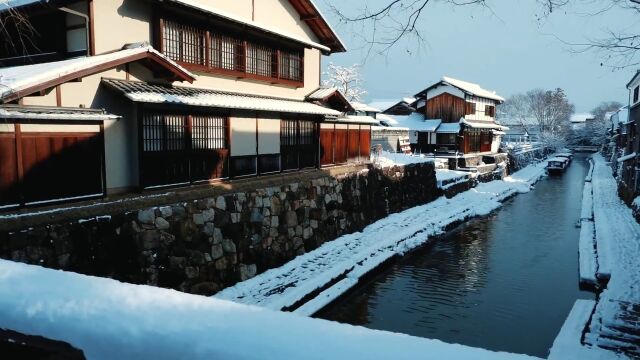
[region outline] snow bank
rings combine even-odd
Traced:
[[[592,221],[583,219],[581,222],[581,226],[579,242],[579,265],[580,283],[588,284],[594,286],[598,284],[596,277],[597,267],[597,263],[595,249],[595,235],[594,224]]]
[[[432,162],[434,161],[434,159],[416,155],[409,155],[402,153],[392,153],[384,151],[379,156],[371,155],[371,161],[377,165],[381,167],[389,167],[399,165],[406,165],[419,163]]]
[[[583,189],[582,205],[581,210],[581,219],[585,219],[589,220],[593,219],[593,206],[592,185],[590,182],[586,182]]]
[[[437,169],[436,172],[437,186],[441,189],[446,189],[457,184],[462,182],[466,182],[472,175],[470,172],[442,169]]]
[[[435,235],[443,233],[448,226],[472,217],[486,215],[501,206],[501,202],[519,192],[528,192],[532,184],[545,174],[546,161],[525,168],[503,181],[495,181],[480,184],[475,188],[448,199],[442,197],[430,203],[391,215],[368,226],[361,232],[346,235],[324,244],[318,249],[298,257],[278,268],[270,270],[253,278],[219,292],[215,297],[277,310],[293,306],[315,290],[322,289],[332,282],[339,281],[335,285],[326,289],[316,298],[303,305],[299,310],[301,314],[313,314],[335,298],[356,284],[362,276],[393,256],[401,255],[428,242]]]
[[[563,325],[550,350],[549,360],[567,360],[571,359],[590,360],[610,360],[623,358],[611,352],[600,349],[582,345],[580,340],[585,326],[588,322],[595,304],[593,300],[577,300]]]
[[[121,283],[110,279],[93,277],[0,260],[0,327],[67,342],[83,351],[87,359],[244,359],[414,359],[422,357],[437,359],[473,359],[482,360],[535,359],[529,356],[495,352],[401,334],[373,330],[254,307],[154,287]]]

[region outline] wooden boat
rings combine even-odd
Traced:
[[[574,154],[566,152],[568,153],[562,153],[556,154],[556,157],[559,157],[568,159],[568,163],[572,163],[571,162],[573,158],[573,155]]]
[[[549,175],[555,175],[560,174],[565,171],[566,168],[569,164],[570,159],[563,157],[553,157],[555,158],[547,159],[548,163],[546,168]]]

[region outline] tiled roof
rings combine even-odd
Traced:
[[[279,112],[334,116],[340,116],[340,112],[307,102],[298,100],[253,95],[190,87],[182,87],[153,84],[137,81],[131,81],[112,79],[102,79],[103,83],[121,93],[134,102],[153,103],[176,104],[217,108]]]
[[[320,87],[305,97],[309,100],[322,100],[333,94],[337,91],[338,91],[336,87]]]

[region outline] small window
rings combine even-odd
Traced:
[[[476,113],[476,104],[472,102],[466,102],[465,105],[465,115],[472,115]]]
[[[633,95],[633,103],[634,103],[638,102],[640,86],[636,86],[638,87],[635,87]]]
[[[485,115],[490,117],[494,117],[495,115],[495,107],[490,105],[485,105]]]

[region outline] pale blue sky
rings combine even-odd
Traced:
[[[349,51],[344,54],[335,54],[325,59],[323,66],[330,62],[343,65],[363,62],[363,75],[368,93],[366,100],[396,98],[414,94],[445,75],[477,83],[488,89],[494,90],[504,97],[534,88],[563,88],[579,112],[589,111],[601,101],[616,100],[626,104],[627,98],[625,84],[635,72],[635,68],[613,71],[609,68],[600,66],[603,59],[600,55],[592,52],[574,54],[557,37],[569,42],[584,42],[586,38],[599,38],[606,29],[638,28],[640,15],[616,9],[595,16],[587,14],[608,0],[592,0],[591,5],[575,5],[557,12],[540,22],[535,19],[541,11],[534,0],[490,0],[492,12],[478,7],[454,7],[441,3],[430,5],[420,20],[419,27],[425,42],[419,50],[415,39],[410,39],[391,50],[386,56],[367,55],[362,48],[363,42],[354,34],[358,29],[340,23],[328,4],[332,4],[349,14],[357,14],[365,2],[371,8],[389,0],[317,0],[318,5],[347,44]]]

